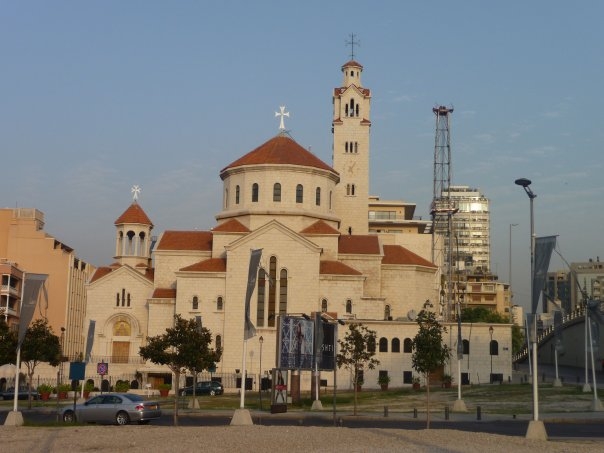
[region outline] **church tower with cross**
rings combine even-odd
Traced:
[[[361,77],[363,66],[354,60],[354,52],[350,60],[342,66],[343,80],[343,85],[334,89],[333,96],[333,118],[332,122],[333,144],[333,167],[340,175],[341,179],[335,193],[335,201],[341,220],[339,229],[342,234],[368,235],[369,164],[370,150],[370,106],[371,94],[369,89],[362,86]],[[353,49],[355,43],[353,38],[351,45]]]

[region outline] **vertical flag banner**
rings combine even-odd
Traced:
[[[44,284],[48,276],[47,274],[34,274],[26,273],[24,279],[22,295],[22,300],[20,312],[20,316],[18,338],[18,348],[20,348],[34,313],[40,297],[40,289],[43,289],[43,295],[46,302],[48,299],[47,293]]]
[[[531,313],[536,313],[541,292],[545,284],[551,256],[556,244],[556,236],[549,236],[545,237],[539,237],[535,239],[534,268],[532,295]]]
[[[87,337],[86,348],[85,362],[88,363],[90,360],[91,351],[93,346],[94,338],[94,334],[96,321],[94,320],[90,320],[89,325]]]
[[[250,313],[250,303],[256,284],[258,269],[262,253],[262,249],[255,249],[257,250],[252,250],[250,260],[245,305],[245,317],[244,336],[244,340],[254,337],[256,333],[256,329],[251,320]]]

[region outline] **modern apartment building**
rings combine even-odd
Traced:
[[[61,335],[64,354],[70,358],[76,357],[80,352],[84,352],[85,342],[83,325],[86,309],[86,299],[85,284],[95,268],[77,257],[73,249],[44,231],[44,213],[34,208],[0,208],[0,258],[16,264],[22,273],[33,273],[48,274],[46,285],[48,299],[43,306],[38,306],[33,319],[46,318],[55,335]],[[15,289],[10,288],[11,295],[9,303],[16,303]],[[17,315],[16,310],[8,312]],[[2,284],[4,289],[4,271]],[[13,287],[12,276],[10,286]]]

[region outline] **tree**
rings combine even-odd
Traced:
[[[140,356],[144,359],[157,364],[166,365],[175,375],[174,389],[176,397],[174,401],[174,425],[178,426],[178,399],[180,375],[188,370],[194,370],[198,372],[211,367],[221,359],[221,349],[214,350],[210,348],[212,341],[212,334],[207,328],[203,328],[195,319],[186,320],[179,315],[174,315],[174,326],[166,329],[166,333],[152,337],[147,337],[147,345],[140,348]]]
[[[354,415],[357,415],[357,386],[362,384],[360,376],[365,369],[373,369],[381,362],[374,358],[376,342],[376,332],[361,324],[351,323],[343,340],[338,340],[340,350],[337,356],[337,364],[338,368],[344,367],[351,372],[354,391]]]
[[[437,321],[434,313],[426,310],[421,310],[417,318],[419,329],[412,342],[412,367],[419,373],[424,375],[426,380],[427,396],[427,429],[430,429],[430,374],[446,364],[451,354],[450,348],[443,343],[442,336],[448,330]]]
[[[31,408],[31,395],[33,375],[36,367],[40,362],[48,362],[51,366],[55,367],[60,364],[62,354],[60,341],[59,337],[54,334],[48,324],[46,319],[38,319],[32,323],[26,332],[21,347],[21,362],[24,363],[27,369],[28,381],[28,399],[29,408]]]
[[[461,318],[463,322],[472,323],[480,322],[498,324],[509,323],[509,317],[483,307],[470,307],[462,309]]]
[[[8,363],[15,364],[16,360],[16,355],[17,339],[16,332],[8,327],[2,318],[0,322],[0,365],[6,364]]]

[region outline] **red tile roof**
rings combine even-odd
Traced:
[[[182,271],[210,272],[226,272],[226,259],[222,258],[211,258],[180,269]]]
[[[351,267],[338,261],[322,260],[324,261],[320,261],[320,274],[351,275],[362,275],[362,273]]]
[[[231,219],[217,226],[212,229],[213,232],[226,232],[245,233],[250,232],[249,228],[248,228],[236,219]]]
[[[319,220],[304,229],[299,233],[304,234],[340,234],[339,231],[329,225],[323,220]]]
[[[258,147],[230,164],[221,170],[221,174],[225,171],[231,168],[249,165],[273,164],[286,165],[296,165],[300,166],[313,167],[329,171],[334,171],[331,167],[289,137],[284,135],[278,135]]]
[[[89,282],[89,283],[93,283],[94,281],[98,280],[106,275],[110,274],[114,269],[115,268],[107,267],[98,267],[92,276]]]
[[[342,66],[342,69],[349,67],[357,67],[362,69],[363,67],[361,64],[354,60],[351,60],[347,62]]]
[[[382,264],[391,264],[414,265],[436,268],[437,266],[429,261],[403,247],[398,245],[384,245],[383,248],[384,252],[384,256],[382,260]]]
[[[159,299],[175,299],[176,297],[176,289],[170,288],[156,288],[153,293],[152,298]]]
[[[185,250],[208,251],[212,251],[212,233],[205,231],[172,231],[165,231],[156,247],[156,250]]]
[[[133,202],[115,222],[114,225],[129,224],[140,224],[153,226],[151,221],[144,211],[137,202]]]
[[[340,235],[338,243],[338,253],[345,254],[380,254],[380,249],[378,237],[374,235]]]

